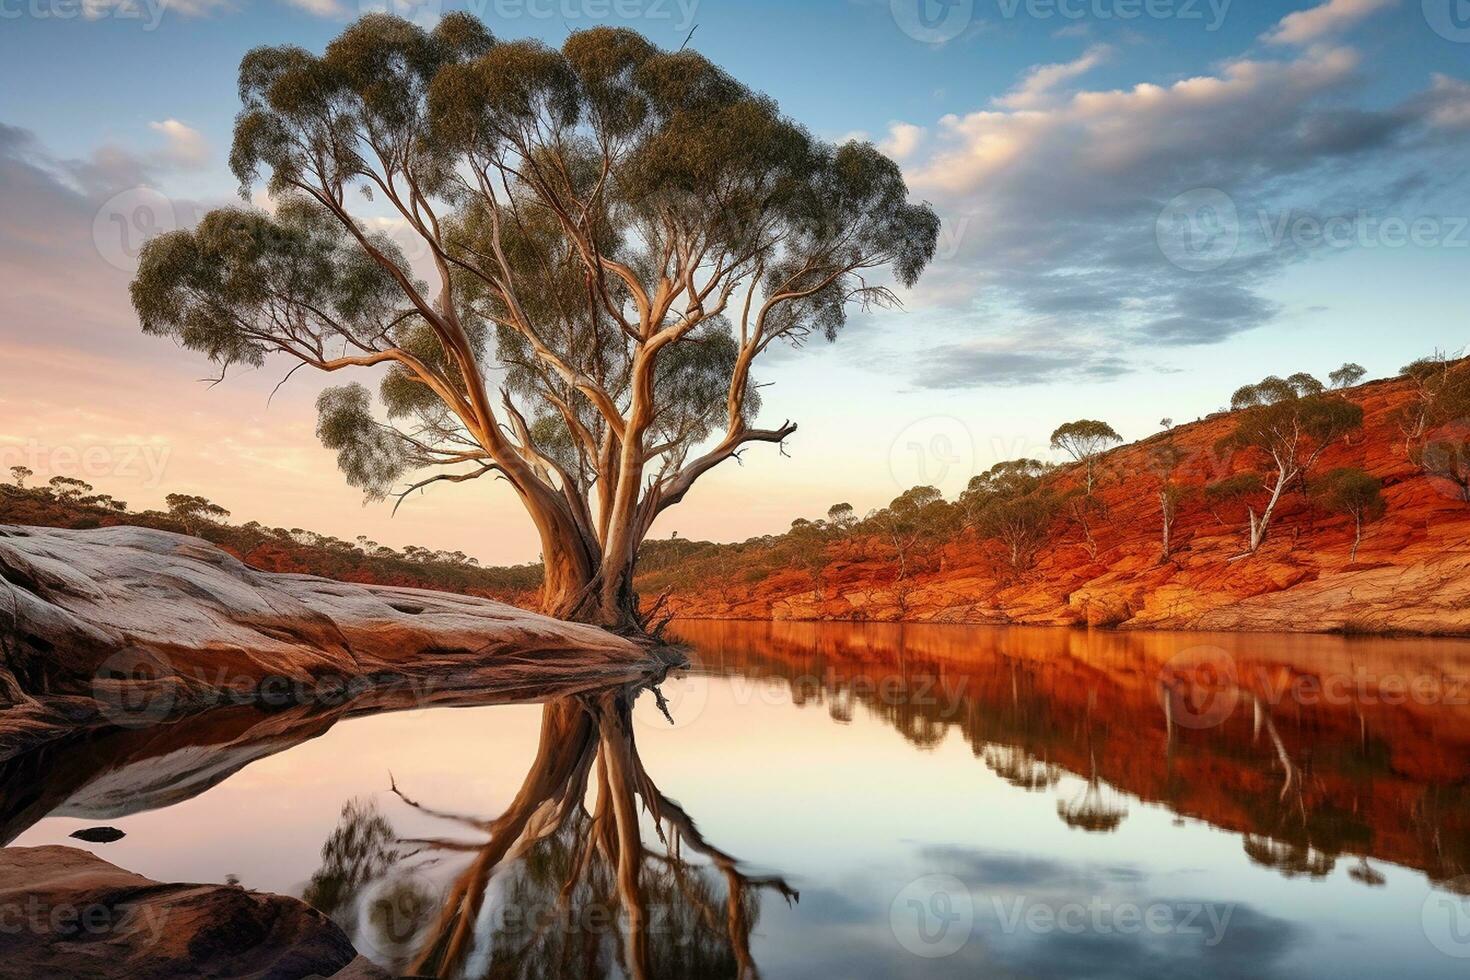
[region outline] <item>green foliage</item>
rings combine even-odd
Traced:
[[[1322,394],[1326,390],[1320,381],[1305,373],[1296,373],[1285,379],[1272,375],[1255,384],[1243,386],[1232,395],[1231,410],[1242,411],[1254,408],[1296,403]]]
[[[170,515],[181,522],[192,532],[200,522],[215,523],[222,523],[231,515],[229,511],[201,496],[178,493],[169,493],[164,499]]]
[[[320,911],[341,921],[351,918],[352,904],[364,886],[383,876],[397,861],[401,854],[393,829],[372,801],[353,799],[343,805],[338,824],[321,848],[322,865],[312,876],[303,893],[303,900]]]
[[[238,363],[259,368],[270,353],[285,353],[312,364],[329,360],[328,348],[346,347],[361,353],[372,353],[383,337],[415,325],[399,311],[400,293],[396,281],[324,208],[301,197],[284,199],[274,215],[245,208],[223,208],[208,212],[195,228],[170,232],[150,239],[141,252],[130,293],[145,334],[168,337],[204,355],[224,369]],[[385,235],[366,236],[366,242],[400,267],[407,267],[398,249]]]
[[[1262,474],[1254,471],[1235,474],[1209,484],[1205,487],[1204,494],[1207,501],[1213,505],[1224,504],[1239,501],[1262,491],[1266,477]]]
[[[828,524],[842,532],[850,530],[857,522],[856,513],[851,503],[841,502],[833,505],[827,510],[827,520]]]
[[[451,13],[429,32],[385,13],[361,17],[317,54],[292,46],[256,48],[239,65],[241,99],[229,162],[245,193],[262,180],[278,206],[274,216],[238,207],[210,212],[197,228],[154,238],[145,247],[131,293],[146,332],[172,337],[221,365],[258,365],[277,352],[322,370],[381,365],[383,413],[400,438],[385,430],[363,388],[336,389],[321,398],[319,431],[353,484],[378,497],[413,468],[475,463],[512,481],[539,523],[584,542],[600,533],[588,505],[595,484],[643,487],[659,508],[681,499],[691,481],[750,440],[777,442],[791,429],[753,432],[760,401],[749,363],[773,343],[837,337],[852,306],[896,302],[879,269],[909,287],[935,254],[939,221],[928,204],[910,203],[900,167],[867,142],[829,146],[694,50],[663,51],[632,30],[601,28],[571,34],[559,50],[534,41],[499,40],[468,13]],[[438,283],[432,297],[399,250],[351,211],[358,193],[390,208],[425,246]],[[726,438],[712,463],[690,454],[722,430]],[[504,417],[491,404],[490,385],[503,386]],[[755,310],[737,326],[723,316],[725,309]],[[634,438],[638,451],[623,454],[620,441]]]
[[[1031,565],[1038,550],[1045,543],[1049,529],[1062,505],[1061,500],[1043,485],[1052,468],[1037,460],[1020,459],[998,463],[982,474],[972,479],[959,501],[961,517],[966,526],[972,527],[983,537],[996,539],[1006,546],[1007,561],[1013,571],[1023,571]]]
[[[1403,368],[1402,375],[1413,383],[1415,398],[1398,413],[1398,423],[1405,436],[1405,447],[1409,454],[1432,475],[1455,480],[1457,452],[1455,446],[1464,440],[1458,432],[1437,435],[1435,431],[1447,426],[1462,430],[1470,419],[1470,360],[1453,358],[1441,352],[1415,361]],[[1430,441],[1443,442],[1431,450]]]
[[[898,579],[907,578],[909,557],[916,553],[922,557],[942,540],[944,534],[952,528],[952,509],[946,504],[940,491],[933,486],[920,486],[911,488],[898,496],[885,508],[869,516],[864,524],[888,542],[898,566]]]
[[[86,494],[90,494],[94,488],[90,484],[78,479],[61,476],[55,476],[48,481],[48,486],[58,499],[69,502],[76,502]]]
[[[1051,448],[1067,451],[1076,461],[1090,465],[1096,457],[1110,448],[1122,443],[1122,437],[1108,424],[1100,421],[1083,419],[1061,425],[1050,435]]]
[[[399,432],[375,420],[371,410],[371,396],[364,386],[356,383],[322,390],[316,403],[318,414],[317,436],[324,447],[336,451],[338,465],[350,485],[364,490],[369,499],[381,499],[410,466],[412,447]]]
[[[1353,467],[1344,467],[1330,470],[1312,482],[1312,497],[1318,504],[1328,510],[1350,516],[1361,522],[1371,521],[1383,515],[1386,505],[1382,495],[1382,481],[1361,469]]]
[[[1359,382],[1366,374],[1366,368],[1354,362],[1346,362],[1339,368],[1329,373],[1329,379],[1333,388],[1340,389],[1351,387]]]
[[[962,503],[966,500],[981,503],[994,499],[1013,499],[1037,491],[1053,467],[1035,459],[1019,459],[997,463],[984,473],[971,479],[961,499]]]
[[[1363,408],[1355,403],[1326,393],[1320,382],[1305,374],[1295,374],[1286,379],[1271,376],[1259,383],[1239,388],[1232,397],[1232,408],[1241,413],[1236,430],[1222,441],[1220,447],[1259,451],[1272,459],[1280,467],[1297,471],[1305,469],[1323,450],[1363,424]]]
[[[219,522],[230,512],[194,495],[170,494],[166,500],[181,511],[129,513],[127,503],[104,494],[59,498],[47,488],[16,491],[0,498],[0,522],[76,528],[124,524],[195,534],[242,557],[262,551],[268,567],[320,575],[324,577],[486,595],[522,603],[541,585],[542,567],[538,564],[480,568],[477,560],[459,551],[441,551],[408,544],[400,552],[360,537],[355,544],[304,529],[269,528],[254,520],[234,527]]]

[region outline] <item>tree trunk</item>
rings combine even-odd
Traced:
[[[1250,512],[1250,520],[1251,528],[1249,552],[1253,554],[1257,552],[1266,539],[1272,517],[1282,494],[1292,477],[1282,472],[1273,488],[1266,508],[1258,518],[1252,508]]]
[[[1173,509],[1167,489],[1160,494],[1161,509],[1163,522],[1162,533],[1162,551],[1161,562],[1167,562],[1172,555],[1171,540],[1171,535],[1174,518]]]
[[[638,608],[638,597],[632,582],[634,570],[632,561],[614,562],[609,555],[594,569],[571,559],[566,549],[556,548],[543,554],[545,573],[542,595],[543,610],[549,615],[566,620],[600,626],[636,638],[646,636],[647,630]],[[603,582],[614,582],[612,589],[603,588]]]

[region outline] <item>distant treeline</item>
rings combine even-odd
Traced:
[[[118,500],[75,478],[56,477],[38,488],[25,485],[33,475],[27,467],[13,467],[10,484],[0,486],[0,523],[87,529],[119,524],[154,528],[201,537],[263,570],[297,572],[362,583],[405,586],[487,596],[524,604],[531,602],[543,576],[540,564],[482,568],[477,560],[459,551],[440,551],[413,545],[397,550],[360,536],[353,542],[299,528],[268,527],[255,521],[237,525],[229,524],[230,512],[204,497],[182,494],[168,494],[166,511],[130,511],[125,501]]]
[[[1114,518],[1103,490],[1145,494],[1152,499],[1159,562],[1172,559],[1175,523],[1184,505],[1240,527],[1242,558],[1265,544],[1287,495],[1300,494],[1314,510],[1341,515],[1351,520],[1353,556],[1366,528],[1386,512],[1381,480],[1362,468],[1320,466],[1329,448],[1363,437],[1364,410],[1348,389],[1362,380],[1365,370],[1350,362],[1331,374],[1327,385],[1307,373],[1269,377],[1235,391],[1229,407],[1211,417],[1229,416],[1228,432],[1208,449],[1210,478],[1200,480],[1198,462],[1176,440],[1173,420],[1162,419],[1160,431],[1136,446],[1147,451],[1146,464],[1137,472],[1115,473],[1107,459],[1124,441],[1107,422],[1084,418],[1057,427],[1050,445],[1071,460],[1061,465],[1034,459],[1003,460],[972,480],[952,502],[932,486],[911,487],[884,507],[859,515],[850,503],[836,503],[820,519],[795,519],[788,531],[727,544],[675,538],[645,541],[638,555],[638,587],[645,597],[664,592],[705,591],[734,594],[779,572],[799,571],[821,597],[828,567],[857,551],[890,563],[889,586],[900,606],[913,574],[932,570],[944,545],[966,534],[988,541],[1008,574],[1024,574],[1044,548],[1059,542],[1079,544],[1096,560],[1099,540]],[[339,579],[489,595],[534,607],[542,578],[541,563],[485,568],[461,551],[445,552],[410,545],[398,551],[360,536],[352,542],[302,529],[229,524],[230,512],[202,496],[168,494],[166,511],[130,512],[125,504],[79,480],[59,475],[40,488],[27,486],[31,470],[12,466],[10,484],[0,488],[0,522],[84,528],[127,523],[197,535],[266,570],[306,572]],[[1404,367],[1400,382],[1407,391],[1393,418],[1392,449],[1464,502],[1470,502],[1470,360],[1438,353]]]

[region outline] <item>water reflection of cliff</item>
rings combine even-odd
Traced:
[[[376,961],[409,975],[485,977],[756,977],[750,942],[763,893],[794,901],[798,895],[781,877],[753,874],[703,836],[688,812],[661,792],[641,761],[633,735],[630,707],[634,694],[618,690],[551,701],[544,707],[537,753],[516,796],[501,815],[487,820],[435,808],[393,787],[403,804],[446,822],[454,836],[399,839],[377,806],[349,802],[337,829],[323,848],[324,862],[306,891],[306,900],[337,918]]]
[[[1058,816],[1081,831],[1107,832],[1127,818],[1121,792],[1241,834],[1246,857],[1288,875],[1323,876],[1351,855],[1350,877],[1369,886],[1382,880],[1369,861],[1382,860],[1417,868],[1442,885],[1470,871],[1470,716],[1465,679],[1470,677],[1470,644],[1458,640],[1385,640],[1314,636],[1195,635],[842,624],[686,622],[676,632],[696,647],[697,669],[727,676],[780,681],[797,704],[822,704],[837,722],[849,720],[858,706],[887,722],[918,748],[929,748],[957,732],[982,762],[1013,785],[1028,791],[1051,791],[1064,770],[1087,780],[1083,793],[1058,799]]]

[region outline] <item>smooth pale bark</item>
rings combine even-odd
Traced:
[[[1249,553],[1255,554],[1265,542],[1272,518],[1285,488],[1292,479],[1299,475],[1299,471],[1283,464],[1279,467],[1277,480],[1271,488],[1269,500],[1263,512],[1258,516],[1253,507],[1249,509],[1250,535]]]
[[[1170,489],[1166,487],[1160,494],[1160,502],[1162,518],[1162,550],[1161,561],[1168,561],[1172,554],[1172,531],[1176,513],[1176,504],[1172,497]]]

